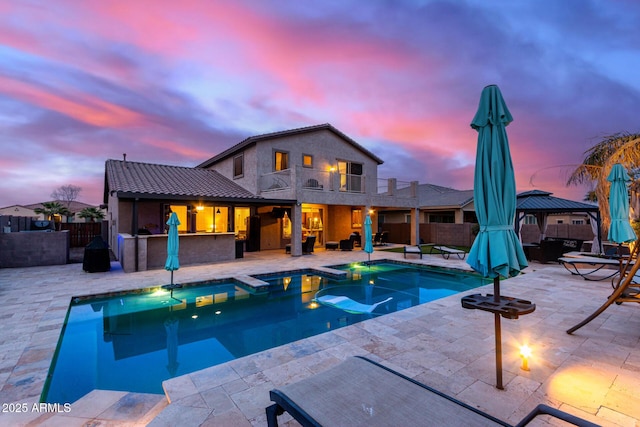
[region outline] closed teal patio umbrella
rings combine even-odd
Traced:
[[[516,275],[528,265],[521,245],[514,229],[516,205],[516,193],[514,171],[510,153],[506,127],[513,119],[502,96],[500,89],[494,84],[483,88],[477,112],[471,123],[471,127],[478,131],[478,139],[474,180],[474,205],[480,228],[479,232],[470,250],[467,261],[470,266],[485,277],[493,278],[494,286],[493,303],[498,306],[501,302],[500,285],[500,277],[508,278]],[[497,388],[502,389],[502,373],[500,315],[498,311],[487,309],[495,314]]]
[[[372,236],[372,223],[370,215],[366,215],[364,223],[364,239],[365,241],[364,250],[368,255],[368,263],[370,263],[370,254],[374,251],[373,247]]]
[[[635,241],[637,237],[629,221],[629,197],[627,187],[631,179],[625,169],[621,164],[617,163],[613,167],[607,179],[610,183],[609,204],[611,222],[608,235],[608,239],[619,244]]]
[[[171,272],[171,282],[169,286],[173,290],[174,285],[173,281],[174,271],[180,268],[179,260],[178,256],[179,252],[179,247],[178,226],[180,222],[175,212],[172,212],[166,224],[169,225],[167,243],[167,258],[165,264],[165,269]]]

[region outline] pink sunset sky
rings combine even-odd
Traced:
[[[567,176],[584,157],[584,152],[605,136],[621,132],[640,133],[640,1],[543,0],[505,1],[478,0],[298,1],[191,0],[27,1],[0,1],[0,207],[46,201],[54,189],[69,183],[83,188],[78,201],[97,205],[102,202],[105,160],[127,154],[127,160],[188,166],[196,165],[249,136],[329,122],[385,161],[378,177],[435,184],[461,189],[472,189],[477,134],[470,126],[484,85],[498,84],[515,120],[508,129],[518,191],[541,189],[572,200],[582,200],[590,187],[565,187]]]

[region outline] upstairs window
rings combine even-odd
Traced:
[[[353,192],[364,192],[363,171],[363,164],[347,161],[338,160],[338,171],[340,175],[340,191]]]
[[[289,155],[287,152],[275,151],[274,162],[274,171],[280,171],[284,170],[289,169]]]
[[[239,178],[243,177],[243,154],[242,154],[235,156],[233,159],[233,177],[235,178]]]
[[[303,167],[312,168],[313,166],[313,159],[312,155],[305,154],[304,153],[302,157],[303,163],[302,161]]]

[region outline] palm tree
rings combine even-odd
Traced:
[[[598,202],[598,198],[595,191],[593,190],[591,190],[586,193],[584,198],[583,201],[588,202],[596,203]]]
[[[94,222],[97,220],[102,220],[105,216],[103,212],[99,208],[95,207],[88,207],[83,209],[79,212],[78,217],[83,218],[86,220],[90,220],[90,222]]]
[[[60,203],[55,201],[50,202],[46,202],[42,203],[42,207],[36,208],[34,210],[35,213],[40,214],[44,214],[47,219],[55,221],[56,217],[67,216],[73,214],[67,208]]]
[[[603,227],[608,228],[610,221],[608,199],[610,183],[606,180],[613,165],[620,162],[626,169],[632,180],[629,187],[632,201],[632,216],[635,222],[640,221],[640,206],[634,206],[633,200],[640,200],[640,134],[618,133],[607,137],[585,152],[583,163],[576,168],[568,179],[567,185],[574,185],[596,182],[595,193],[603,220]]]

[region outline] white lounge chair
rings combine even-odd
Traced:
[[[461,260],[465,258],[466,254],[467,253],[463,251],[458,249],[452,248],[442,245],[435,245],[431,247],[430,253],[433,253],[433,250],[438,250],[445,259],[449,259],[451,255],[455,255]]]

